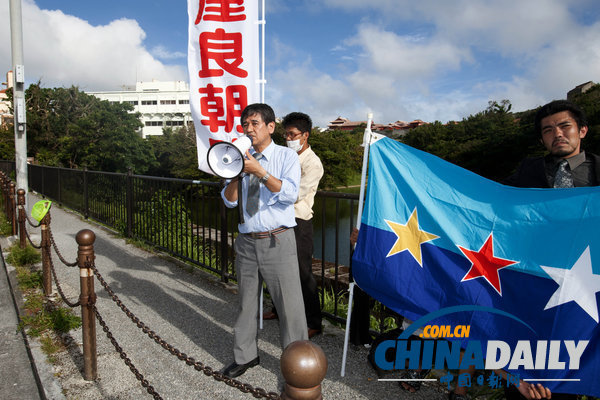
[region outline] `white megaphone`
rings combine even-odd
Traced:
[[[231,179],[237,176],[243,171],[244,165],[244,159],[246,151],[251,147],[252,143],[250,138],[246,136],[242,136],[232,143],[228,142],[217,142],[210,147],[207,154],[207,161],[210,168],[214,174],[222,178]]]

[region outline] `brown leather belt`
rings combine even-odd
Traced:
[[[243,233],[243,235],[246,235],[251,237],[255,239],[267,238],[276,235],[285,231],[289,229],[290,228],[285,227],[281,227],[269,231],[261,232],[257,232]]]

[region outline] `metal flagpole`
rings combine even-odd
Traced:
[[[23,38],[22,29],[21,0],[10,0],[11,49],[12,51],[13,73],[13,99],[14,121],[16,172],[17,188],[25,190],[27,195],[28,189],[27,160],[26,123],[26,112],[24,88],[25,84],[23,54]]]
[[[262,13],[261,20],[257,22],[261,25],[261,73],[260,81],[261,89],[260,102],[263,103],[265,102],[265,88],[266,84],[265,73],[265,28],[266,24],[265,9],[265,0],[262,0]],[[259,329],[263,330],[263,292],[262,287],[260,292],[259,311]]]
[[[265,88],[266,84],[265,67],[265,33],[266,21],[265,4],[265,0],[262,0],[262,16],[259,22],[261,25],[261,78],[260,82],[261,86],[261,96],[260,100],[263,104],[265,101]]]
[[[369,148],[372,137],[372,133],[371,128],[373,115],[372,113],[368,113],[367,127],[366,127],[363,138],[363,143],[364,149],[360,191],[357,217],[356,224],[356,228],[359,230],[362,216],[367,169],[368,163]],[[349,296],[344,345],[342,364],[341,371],[341,376],[345,377],[345,369],[347,354],[349,338],[352,309],[353,299],[353,294],[355,282],[351,282],[349,285]]]

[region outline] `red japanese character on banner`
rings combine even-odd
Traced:
[[[208,21],[231,22],[242,21],[246,20],[245,9],[243,6],[245,0],[200,0],[198,12],[195,22],[196,25],[203,20]],[[212,4],[216,4],[213,6],[208,6]]]
[[[225,70],[236,77],[245,78],[248,76],[248,72],[238,67],[243,63],[242,52],[242,33],[226,33],[224,29],[219,28],[214,32],[204,32],[200,34],[199,38],[201,65],[201,69],[198,74],[202,78],[223,76]],[[222,69],[209,69],[209,61],[213,59]],[[234,60],[231,62],[227,61]]]
[[[247,105],[247,88],[243,85],[234,85],[226,87],[227,120],[226,131],[230,132],[232,131],[235,117],[241,117],[242,111]],[[236,128],[237,132],[242,133],[243,129],[241,125],[238,124]]]
[[[225,126],[225,131],[229,133],[234,129],[235,118],[241,116],[241,112],[247,106],[247,88],[242,85],[234,85],[226,87],[225,104],[222,97],[223,89],[214,87],[211,83],[204,88],[200,88],[198,92],[202,95],[200,101],[200,111],[203,117],[208,118],[200,120],[202,124],[209,127],[211,132],[217,132],[221,126]],[[235,128],[237,132],[242,133],[243,129],[238,123]],[[223,120],[224,115],[226,120]]]
[[[199,88],[199,93],[206,96],[201,96],[200,103],[200,107],[201,115],[209,119],[201,119],[201,124],[208,126],[211,132],[216,132],[219,130],[219,126],[225,126],[226,122],[219,119],[225,115],[225,111],[223,105],[223,98],[215,94],[224,92],[222,88],[215,88],[213,84],[209,84],[204,88]]]

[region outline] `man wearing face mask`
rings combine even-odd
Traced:
[[[301,167],[301,175],[298,199],[294,205],[296,225],[294,229],[295,233],[302,291],[307,321],[309,338],[321,333],[322,328],[321,324],[322,320],[316,281],[312,272],[313,238],[313,227],[312,220],[314,199],[320,179],[323,175],[324,171],[321,161],[309,145],[308,141],[312,128],[312,120],[306,113],[292,112],[284,117],[282,124],[284,129],[287,146],[298,153]],[[277,318],[277,311],[274,307],[271,312],[266,312],[263,316],[264,320]]]

